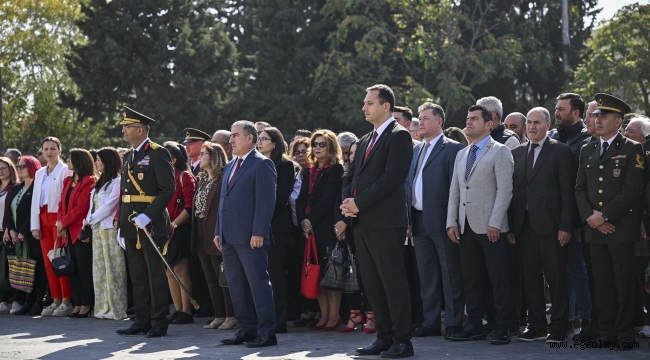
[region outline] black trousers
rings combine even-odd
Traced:
[[[197,254],[198,256],[205,275],[205,279],[210,293],[215,318],[234,317],[234,311],[228,287],[221,287],[219,284],[219,278],[221,271],[220,266],[223,261],[223,257],[220,255],[216,256],[207,254],[201,245]]]
[[[528,213],[526,213],[522,230],[516,241],[516,245],[521,265],[521,271],[525,286],[528,305],[528,326],[542,332],[547,330],[546,309],[544,294],[544,275],[548,281],[552,307],[551,321],[549,327],[553,329],[564,329],[568,320],[568,301],[566,275],[566,247],[560,246],[557,236],[544,236],[536,234],[532,227]]]
[[[292,225],[292,232],[286,248],[285,268],[287,279],[287,304],[288,312],[293,312],[302,313],[306,308],[306,304],[305,300],[302,296],[300,290],[301,273],[304,254],[304,245],[305,241],[300,227]]]
[[[94,304],[95,297],[92,270],[92,261],[93,257],[92,248],[92,241],[87,243],[78,240],[69,246],[71,254],[71,258],[75,267],[73,274],[69,275],[69,279],[72,296],[72,301],[74,306],[90,306]]]
[[[415,252],[415,247],[412,245],[410,239],[408,244],[404,246],[404,260],[408,283],[410,299],[411,299],[411,320],[413,325],[420,326],[424,323],[424,316],[423,305],[421,296],[420,281],[417,260]],[[403,237],[406,238],[406,232]]]
[[[592,268],[594,276],[594,290],[599,314],[598,323],[601,336],[611,339],[615,337],[631,339],[634,337],[635,280],[635,242],[625,242],[623,243],[601,244],[589,243],[593,267]]]
[[[216,310],[213,308],[213,304],[210,289],[209,291],[209,286],[206,282],[207,275],[204,273],[204,269],[201,261],[197,253],[193,251],[188,263],[188,272],[192,282],[192,296],[199,305],[201,309],[197,310],[202,313],[211,313]],[[189,239],[184,239],[185,241],[189,241]]]
[[[499,239],[495,242],[490,242],[486,234],[476,234],[466,220],[466,225],[460,241],[460,254],[467,313],[469,323],[478,328],[482,328],[482,317],[485,310],[483,299],[483,270],[487,269],[493,293],[494,303],[496,310],[496,323],[501,328],[508,328],[512,320],[512,309],[514,305],[509,286],[507,247],[506,233],[502,233]]]
[[[356,222],[354,229],[355,244],[365,291],[374,312],[378,339],[409,343],[412,336],[411,310],[409,290],[403,257],[406,228],[371,229],[364,226],[360,222]]]
[[[636,288],[636,294],[637,304],[635,312],[635,326],[638,326],[642,324],[645,326],[650,326],[650,294],[645,291],[645,271],[650,261],[650,257],[639,256],[635,256]]]
[[[598,327],[598,308],[596,304],[596,297],[594,291],[594,280],[593,267],[590,250],[589,244],[587,244],[584,238],[585,231],[583,227],[582,232],[582,247],[588,276],[588,280],[592,305],[591,318],[592,322],[592,326]]]
[[[289,239],[290,233],[279,233],[273,232],[273,245],[269,246],[268,251],[268,271],[272,287],[277,322],[276,329],[282,331],[286,329],[286,322],[288,305],[287,296],[287,285],[286,258],[287,244]]]
[[[158,326],[164,329],[168,328],[168,321],[166,315],[169,310],[169,288],[166,269],[161,257],[157,254],[151,243],[144,233],[140,232],[141,249],[136,249],[136,238],[125,238],[127,261],[133,286],[133,305],[136,326],[144,328],[151,326]],[[167,237],[155,237],[154,240],[158,248],[162,249]]]

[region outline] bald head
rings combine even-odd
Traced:
[[[510,113],[505,119],[504,122],[505,127],[510,130],[517,134],[521,142],[525,142],[525,136],[526,116],[519,112]]]
[[[217,130],[213,135],[211,141],[218,144],[223,148],[226,153],[228,160],[232,159],[232,147],[229,142],[231,133],[227,130]]]

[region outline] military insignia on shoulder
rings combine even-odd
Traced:
[[[124,154],[127,154],[131,152],[132,150],[132,148],[127,148],[129,149],[125,150]]]
[[[636,163],[635,167],[642,169],[644,169],[644,157],[640,155],[637,154],[636,157]]]
[[[156,150],[160,149],[161,147],[162,146],[154,142],[149,142],[149,144],[147,145],[149,145],[151,149]]]

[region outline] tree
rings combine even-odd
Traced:
[[[156,135],[180,136],[182,128],[190,126],[211,131],[232,122],[231,116],[239,111],[231,105],[237,93],[237,52],[226,32],[226,28],[214,14],[219,2],[211,0],[168,0],[116,1],[92,0],[82,7],[83,17],[76,23],[88,41],[75,43],[67,62],[69,73],[79,89],[80,96],[68,93],[61,94],[62,103],[78,111],[79,119],[90,118],[96,123],[118,118],[121,106],[125,104],[157,120]]]
[[[587,42],[588,46],[582,55],[584,62],[577,69],[573,87],[585,97],[592,98],[597,93],[610,93],[623,99],[632,107],[633,111],[641,111],[650,114],[650,5],[634,4],[621,8],[611,20],[604,21],[597,30],[597,34]]]

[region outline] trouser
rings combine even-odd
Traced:
[[[589,293],[591,301],[591,324],[597,328],[598,320],[598,309],[595,300],[593,274],[593,266],[590,249],[584,238],[585,231],[583,227],[582,234],[582,248],[586,266],[588,277]]]
[[[136,238],[125,238],[127,260],[133,285],[133,310],[136,317],[135,324],[140,327],[158,326],[164,329],[168,328],[168,321],[166,315],[169,310],[169,289],[166,268],[162,259],[158,254],[149,240],[144,233],[140,232],[141,249],[136,249]],[[159,250],[163,247],[167,237],[155,237],[154,240]]]
[[[70,286],[72,291],[73,303],[76,306],[90,306],[94,304],[95,297],[92,270],[93,255],[92,251],[92,242],[84,243],[78,239],[74,244],[70,244],[71,258],[75,267],[74,272],[69,277]]]
[[[547,330],[546,309],[544,295],[544,275],[548,281],[552,307],[551,321],[549,328],[554,329],[564,329],[568,320],[568,300],[566,288],[566,246],[560,246],[557,236],[546,236],[535,234],[527,212],[526,213],[522,230],[516,241],[521,267],[521,271],[524,281],[528,306],[528,326],[543,332]]]
[[[359,222],[356,222],[354,229],[355,244],[365,291],[374,312],[378,339],[396,342],[409,343],[412,336],[411,307],[406,271],[403,260],[404,241],[407,228],[369,229]]]
[[[44,263],[50,289],[50,294],[53,299],[64,298],[71,298],[71,291],[68,276],[60,277],[56,276],[53,271],[51,262],[47,255],[53,249],[58,236],[56,227],[57,213],[49,213],[47,205],[40,208],[40,223],[41,235],[40,244]]]
[[[612,339],[613,337],[632,339],[634,335],[635,276],[634,271],[634,242],[626,242],[622,243],[602,244],[589,243],[593,265],[593,269],[596,300],[599,312],[599,327],[601,336]]]
[[[512,309],[514,305],[510,296],[510,291],[508,273],[508,260],[506,250],[507,243],[506,234],[502,233],[500,237],[495,243],[488,240],[487,234],[476,234],[466,220],[466,225],[460,241],[460,255],[468,321],[475,327],[482,328],[482,318],[484,311],[482,276],[484,269],[486,269],[491,283],[496,311],[496,322],[499,327],[507,329],[512,321]]]
[[[197,303],[200,306],[199,311],[209,313],[213,311],[213,300],[211,297],[211,292],[209,289],[209,284],[206,283],[207,276],[204,272],[204,268],[197,253],[193,251],[188,263],[188,271],[192,284],[192,291],[191,293],[193,298]],[[181,309],[176,309],[180,311]]]
[[[506,242],[505,248],[506,252],[508,270],[507,274],[510,291],[510,297],[512,298],[513,306],[510,317],[509,325],[510,329],[519,328],[519,319],[522,309],[522,290],[519,260],[516,246],[510,244]],[[483,296],[484,311],[488,322],[493,323],[496,321],[497,311],[494,301],[493,287],[489,278],[489,272],[484,268],[483,276],[484,282],[482,286],[484,291]]]
[[[409,240],[408,242],[404,247],[404,251],[403,255],[408,284],[411,303],[411,321],[413,325],[420,326],[424,322],[423,307],[420,285],[420,280],[416,255],[414,247]],[[406,233],[404,237],[406,239]]]
[[[219,284],[219,279],[221,271],[220,266],[223,261],[223,257],[220,255],[208,255],[201,246],[197,252],[205,277],[212,301],[212,305],[214,309],[214,314],[215,318],[231,317],[235,317],[233,306],[228,287],[221,287]]]
[[[635,279],[636,283],[635,290],[636,297],[635,318],[635,325],[639,325],[650,326],[650,294],[645,291],[645,278],[646,270],[650,262],[650,257],[644,256],[635,256]]]
[[[273,239],[274,243],[268,249],[268,271],[273,291],[275,309],[277,326],[278,330],[286,330],[286,325],[287,311],[288,307],[287,300],[287,285],[286,262],[287,244],[290,234],[288,233],[277,233],[273,232]]]
[[[584,255],[582,250],[582,246],[573,235],[566,246],[567,248],[567,290],[569,298],[569,319],[573,319],[575,312],[576,301],[580,312],[580,317],[584,319],[590,319],[592,315],[592,302],[589,287],[589,283]]]
[[[305,308],[305,302],[300,291],[301,272],[304,254],[304,237],[300,228],[296,226],[292,225],[292,234],[286,248],[286,255],[285,268],[287,279],[287,304],[288,312],[293,312],[302,313]]]

